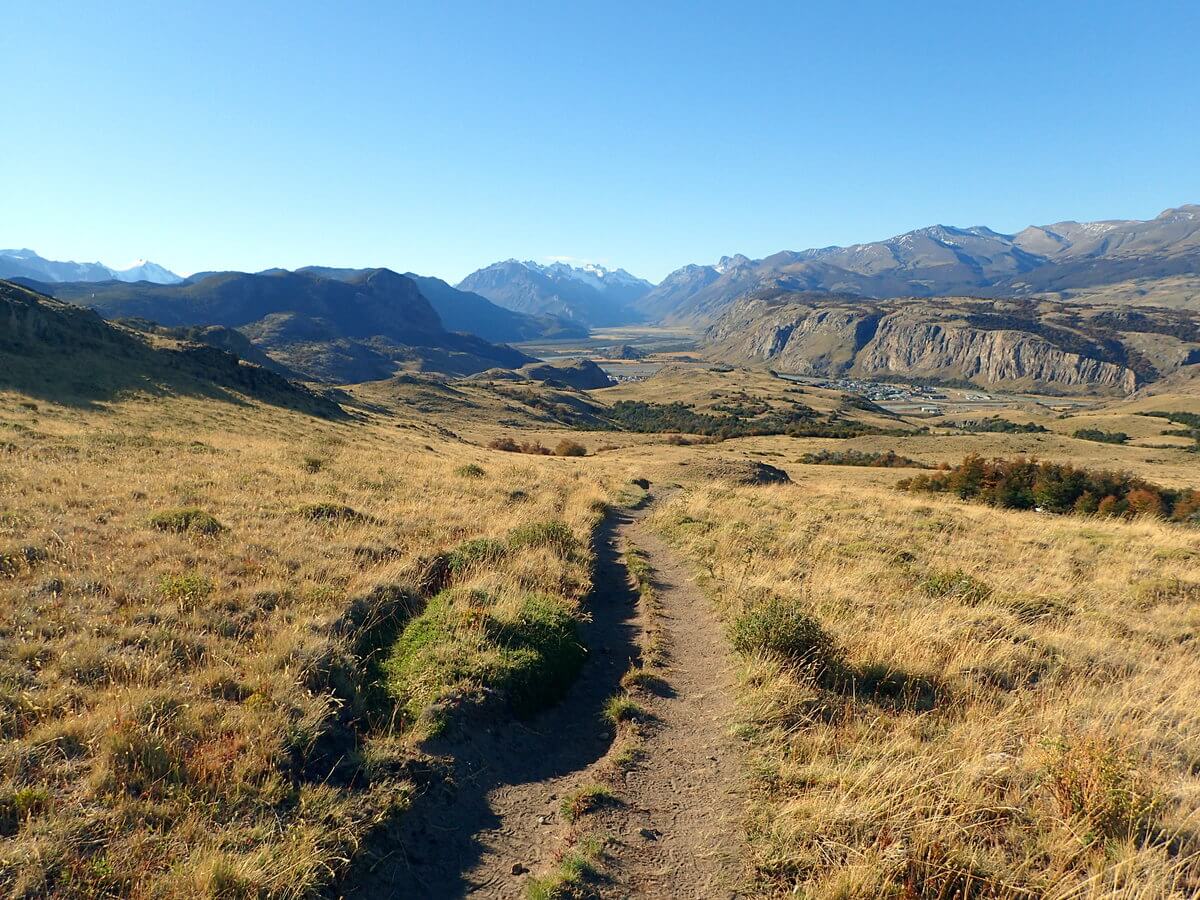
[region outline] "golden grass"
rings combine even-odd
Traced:
[[[1200,889],[1196,829],[1200,822],[1200,714],[1195,648],[1200,531],[1151,522],[1110,522],[1000,511],[940,498],[914,498],[834,473],[796,486],[735,488],[700,484],[654,512],[652,521],[692,558],[727,620],[775,598],[798,604],[817,620],[844,656],[843,675],[819,678],[809,667],[764,654],[743,659],[741,683],[742,724],[760,793],[750,842],[763,891],[815,897],[1183,897]]]
[[[422,605],[420,577],[429,559],[471,538],[501,538],[519,527],[564,521],[583,550],[568,560],[541,547],[519,547],[501,560],[456,574],[455,584],[509,599],[537,592],[576,609],[588,586],[588,540],[606,496],[581,461],[494,454],[446,436],[443,429],[405,417],[377,414],[364,421],[333,424],[276,409],[192,399],[131,400],[85,411],[7,397],[0,400],[0,553],[13,561],[0,578],[0,891],[17,896],[124,897],[312,896],[330,883],[374,827],[404,807],[411,788],[405,764],[416,752],[409,720],[382,688],[377,662],[400,625]],[[221,526],[194,529],[179,510],[199,510]],[[313,504],[355,515],[311,516]]]
[[[0,892],[16,896],[303,897],[326,891],[378,825],[402,813],[423,728],[419,708],[471,693],[482,667],[430,669],[415,706],[389,690],[383,661],[399,632],[439,588],[437,557],[471,560],[448,571],[464,618],[450,646],[495,650],[473,637],[478,608],[501,624],[519,619],[526,596],[547,596],[578,614],[589,580],[588,537],[607,499],[633,500],[630,478],[689,485],[652,518],[689,555],[729,618],[777,594],[820,624],[838,650],[837,673],[761,655],[744,660],[742,726],[760,788],[751,843],[764,892],[796,890],[814,897],[941,896],[1155,897],[1196,892],[1193,837],[1200,794],[1200,727],[1194,652],[1200,533],[1153,523],[1096,521],[1003,512],[891,491],[901,472],[800,465],[802,454],[825,448],[896,452],[933,463],[1016,453],[1126,469],[1172,487],[1196,483],[1194,453],[1099,445],[1057,434],[866,437],[843,441],[765,437],[692,447],[668,446],[666,436],[568,430],[561,421],[580,412],[580,398],[531,388],[389,383],[358,389],[355,419],[333,423],[258,404],[157,396],[73,409],[0,392]],[[715,404],[737,398],[798,399],[828,413],[842,402],[834,392],[778,393],[788,387],[762,373],[697,373],[697,367],[591,395],[604,403],[624,397]],[[751,459],[786,467],[796,485],[738,489],[703,481],[712,464]],[[486,539],[511,547],[514,532],[562,521],[583,552],[519,545],[512,552],[453,556],[464,542]],[[547,445],[578,438],[591,454],[580,460],[488,451],[485,444],[510,432]]]

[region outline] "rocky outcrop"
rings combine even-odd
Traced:
[[[1110,313],[1097,307],[1084,313],[1070,306],[1019,300],[941,299],[915,298],[881,301],[829,295],[784,292],[755,294],[740,300],[707,331],[708,353],[712,359],[733,364],[765,363],[783,372],[821,377],[859,376],[869,378],[902,376],[947,381],[968,381],[986,388],[1068,393],[1127,394],[1191,361],[1200,346],[1178,312],[1140,316],[1135,324],[1119,318],[1113,326]],[[1172,353],[1147,352],[1170,340]],[[1128,331],[1135,325],[1143,331]]]
[[[521,367],[517,372],[531,380],[543,382],[549,385],[570,387],[579,390],[589,390],[611,386],[616,383],[600,366],[588,359],[575,359],[564,362],[532,364]]]
[[[1065,351],[1039,336],[1012,330],[985,330],[936,322],[918,321],[912,315],[894,314],[883,319],[875,336],[857,356],[852,372],[865,376],[905,374],[921,378],[963,379],[991,387],[1059,391],[1095,390],[1130,393],[1137,388],[1136,374],[1127,367]]]
[[[716,345],[714,356],[721,361],[736,363],[763,361],[789,373],[822,376],[841,375],[852,367],[857,353],[872,335],[879,320],[879,313],[865,308],[840,305],[817,307],[790,305],[772,306],[762,301],[753,300],[739,305],[709,330],[708,339]]]

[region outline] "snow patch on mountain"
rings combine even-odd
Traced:
[[[25,277],[40,281],[55,283],[76,281],[99,282],[113,280],[128,282],[145,281],[162,284],[175,284],[184,279],[156,263],[140,259],[124,269],[114,269],[98,262],[86,263],[50,260],[42,257],[33,250],[23,248],[0,250],[0,277]]]
[[[621,268],[612,269],[596,263],[584,263],[578,266],[562,261],[556,261],[546,264],[541,264],[531,260],[520,261],[512,260],[530,270],[552,278],[570,280],[585,284],[601,292],[616,287],[638,287],[648,289],[652,287],[651,283],[635,276]]]

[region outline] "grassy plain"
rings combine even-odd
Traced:
[[[1176,425],[1135,412],[1198,407],[1185,395],[1074,413],[1022,412],[1050,429],[1046,434],[965,434],[855,406],[835,392],[795,388],[768,375],[678,365],[649,381],[581,394],[529,386],[402,379],[352,389],[350,419],[329,421],[247,400],[132,394],[81,408],[8,392],[0,402],[0,892],[26,897],[306,897],[330,893],[377,829],[402,813],[425,765],[422,737],[455,724],[455,712],[483,691],[498,690],[518,717],[555,698],[528,688],[572,677],[571,625],[587,613],[591,534],[606,504],[628,496],[632,477],[681,488],[659,503],[650,520],[689,558],[738,645],[740,730],[757,790],[751,834],[758,891],[823,897],[1151,897],[1195,894],[1200,756],[1194,646],[1200,606],[1200,532],[1163,523],[1040,516],[894,492],[903,470],[804,465],[801,456],[821,450],[891,451],[929,464],[1016,454],[1131,471],[1169,487],[1196,486],[1198,456],[1162,435]],[[620,399],[715,406],[804,403],[824,416],[913,433],[836,439],[769,436],[682,445],[667,435],[615,431],[603,424],[603,408]],[[584,444],[586,458],[489,451],[487,443],[508,436],[552,447],[565,438]],[[751,638],[763,630],[820,645],[827,667]],[[748,460],[786,469],[792,484],[758,487],[734,482]],[[1077,427],[1128,431],[1131,444],[1116,447],[1071,438]],[[739,618],[760,607],[770,614],[738,631]]]

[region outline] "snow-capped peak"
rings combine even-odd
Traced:
[[[114,279],[126,282],[146,281],[163,284],[177,283],[183,280],[178,275],[153,262],[143,259],[139,259],[123,269],[109,269]]]
[[[612,269],[597,263],[585,262],[577,266],[560,259],[544,264],[530,260],[520,261],[519,264],[532,271],[538,272],[551,278],[563,279],[584,283],[599,291],[618,286],[652,287],[649,283],[620,268]]]

